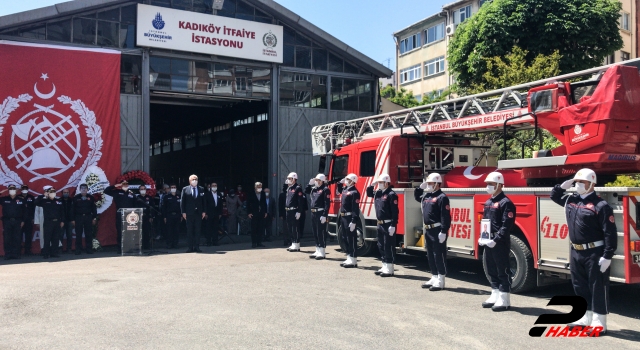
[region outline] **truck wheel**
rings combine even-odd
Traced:
[[[511,247],[509,256],[510,260],[510,269],[512,280],[511,289],[513,293],[523,293],[532,290],[537,284],[536,272],[533,265],[533,258],[532,253],[528,246],[519,237],[512,235],[510,237],[511,243]],[[487,255],[483,253],[483,268],[488,281],[490,279],[487,270]],[[484,248],[486,250],[491,248]]]
[[[365,241],[363,232],[360,226],[356,226],[356,232],[358,233],[357,250],[357,256],[366,256],[371,253],[375,249],[377,249],[377,246],[376,242]],[[340,235],[340,227],[338,227],[338,233],[337,238],[341,249],[346,255],[346,242],[343,241]]]

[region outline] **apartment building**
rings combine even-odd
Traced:
[[[396,86],[413,92],[414,96],[420,101],[425,94],[432,94],[439,95],[453,83],[453,79],[447,68],[447,49],[450,39],[455,35],[456,27],[477,12],[487,0],[459,0],[443,6],[441,11],[398,31],[393,34],[396,42]],[[638,6],[640,0],[621,0],[622,6],[620,21],[620,30],[624,45],[622,49],[609,56],[604,63],[618,62],[638,57],[638,44],[640,40],[638,36]]]

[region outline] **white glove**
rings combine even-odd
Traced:
[[[609,267],[611,263],[611,259],[605,259],[604,257],[600,257],[598,265],[599,263],[601,273],[605,273],[605,272]]]
[[[393,236],[396,231],[395,227],[390,226],[388,230],[389,231],[389,235],[392,236]]]
[[[560,185],[561,188],[566,190],[572,187],[574,180],[572,179],[565,181]]]
[[[300,213],[296,213],[295,216],[296,220],[299,220],[301,215]]]
[[[427,182],[423,182],[420,186],[420,188],[424,190],[425,189],[427,188]]]
[[[442,232],[441,233],[440,232],[438,236],[439,242],[440,243],[444,243],[445,239],[446,241],[447,234]]]
[[[489,239],[485,239],[485,245],[490,248],[491,248],[495,247],[496,243],[494,240]]]
[[[341,184],[345,184],[345,178],[341,179],[339,183]]]
[[[485,244],[485,239],[481,238],[479,240],[478,238],[478,243],[480,246],[484,246]]]
[[[350,223],[349,225],[349,229],[352,233],[355,230],[356,226],[356,224],[354,223]]]
[[[321,215],[320,220],[321,224],[324,224],[326,221],[326,217],[322,216]]]
[[[315,179],[310,179],[309,184],[309,185],[313,185],[311,186],[315,185]]]

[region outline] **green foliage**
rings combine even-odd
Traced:
[[[456,75],[457,84],[461,91],[488,84],[485,75],[489,70],[490,57],[500,57],[506,55],[515,44],[526,51],[526,63],[531,64],[540,55],[551,56],[557,53],[561,56],[559,67],[560,73],[568,73],[601,65],[606,56],[621,48],[623,44],[618,27],[621,8],[620,2],[613,0],[494,0],[483,5],[477,14],[459,25],[448,49],[449,70]]]
[[[621,175],[617,176],[616,180],[612,182],[605,184],[605,187],[640,187],[640,174],[633,174],[631,175]]]
[[[451,95],[451,91],[449,89],[446,89],[442,91],[442,93],[438,97],[438,92],[435,90],[429,93],[425,93],[420,104],[422,105],[426,105],[430,104],[444,101]]]
[[[390,85],[381,90],[381,96],[388,99],[392,102],[396,104],[400,105],[406,108],[414,107],[420,105],[420,103],[413,95],[412,91],[408,91],[404,88],[400,88],[400,90],[396,90]]]

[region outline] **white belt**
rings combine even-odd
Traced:
[[[288,207],[290,208],[285,208],[286,211],[296,210],[297,208],[298,207],[293,208],[295,207]]]
[[[391,220],[377,220],[378,225],[379,224],[390,223],[393,221]]]
[[[351,216],[352,214],[352,212],[347,212],[343,213],[340,213],[340,216]]]
[[[311,209],[311,212],[321,212],[325,210],[322,208],[318,209]]]
[[[432,224],[429,225],[425,224],[422,226],[426,229],[429,229],[439,227],[441,226],[441,223],[436,223]]]
[[[578,251],[585,250],[598,247],[604,245],[604,241],[602,240],[598,241],[585,244],[574,244],[572,243],[573,248]]]

